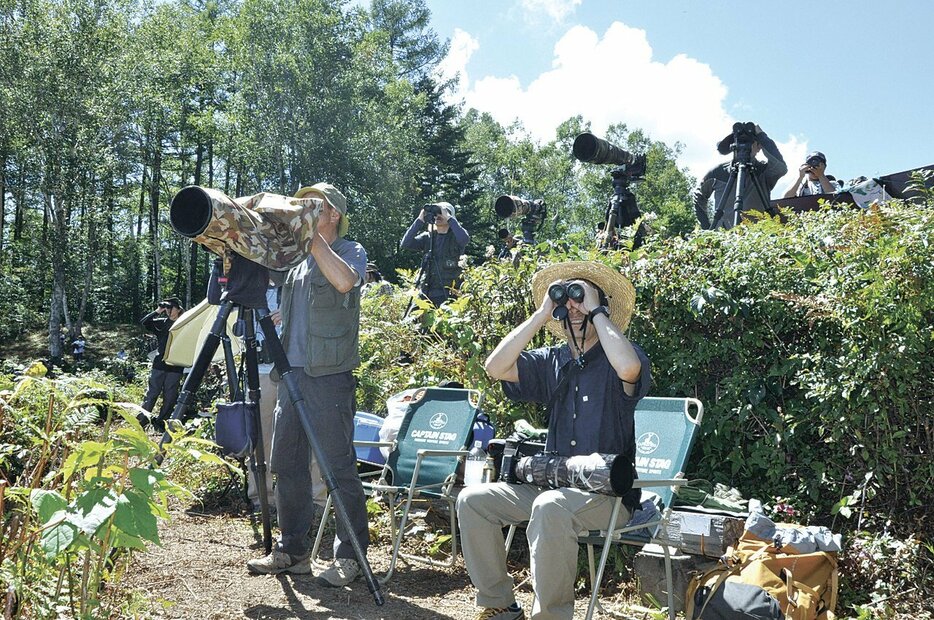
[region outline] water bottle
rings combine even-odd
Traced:
[[[466,456],[464,476],[464,484],[467,485],[479,484],[483,482],[483,473],[487,456],[482,447],[482,442],[477,440]]]

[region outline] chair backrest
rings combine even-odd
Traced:
[[[636,469],[640,480],[683,478],[687,460],[699,429],[703,414],[703,405],[695,398],[676,398],[646,397],[639,401],[635,414],[636,458]],[[660,497],[665,506],[671,506],[673,490],[669,487],[664,490],[653,489]]]
[[[390,453],[388,465],[392,473],[392,483],[397,486],[408,485],[411,480],[417,457],[417,451],[421,449],[440,450],[464,450],[467,446],[480,402],[480,394],[477,390],[428,387],[415,393],[399,429],[396,448]],[[455,471],[458,463],[458,456],[428,458],[423,462],[419,474],[419,485],[442,482]]]

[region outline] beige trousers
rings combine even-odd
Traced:
[[[478,591],[476,599],[478,606],[496,608],[506,607],[514,602],[513,581],[506,569],[506,552],[504,546],[503,527],[528,521],[527,532],[531,557],[531,569],[536,598],[531,617],[536,620],[568,620],[573,617],[574,599],[574,583],[577,575],[578,533],[585,530],[606,528],[615,498],[570,488],[545,489],[532,485],[513,485],[502,482],[464,487],[457,500],[457,513],[465,563],[472,582]],[[629,512],[622,507],[618,523],[626,523],[630,517]]]

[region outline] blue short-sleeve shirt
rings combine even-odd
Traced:
[[[596,452],[612,454],[635,454],[634,413],[638,401],[648,393],[651,383],[650,361],[639,345],[632,345],[642,364],[634,395],[627,395],[621,381],[599,342],[584,354],[585,366],[580,370],[567,345],[536,349],[522,352],[517,362],[519,382],[502,382],[505,394],[513,400],[548,404],[557,388],[559,393],[549,412],[546,451],[563,456],[587,455]],[[569,376],[561,386],[562,374]]]

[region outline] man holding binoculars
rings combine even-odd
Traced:
[[[417,217],[409,227],[401,241],[401,248],[418,250],[426,253],[423,259],[419,285],[422,296],[438,307],[449,298],[450,291],[460,285],[462,268],[459,262],[470,239],[469,235],[454,217],[455,207],[446,201],[424,206]],[[429,231],[423,230],[427,223]]]
[[[167,364],[163,361],[170,328],[183,312],[180,301],[177,297],[170,297],[159,302],[156,309],[141,319],[141,325],[157,337],[157,354],[153,361],[147,391],[141,407],[151,413],[161,393],[162,403],[158,416],[148,417],[142,414],[137,417],[143,428],[151,422],[158,433],[165,432],[165,421],[169,419],[175,407],[184,368]]]
[[[542,301],[532,316],[509,333],[487,358],[485,368],[490,378],[501,381],[506,395],[513,400],[546,404],[548,411],[548,435],[545,452],[565,457],[602,453],[635,459],[634,413],[637,402],[648,392],[651,383],[650,362],[641,348],[624,337],[636,298],[632,284],[618,272],[601,263],[580,261],[551,265],[538,272],[531,282],[534,298]],[[615,498],[568,487],[546,489],[532,484],[497,483],[466,486],[458,497],[457,510],[467,571],[477,590],[478,620],[523,620],[526,615],[514,600],[512,579],[507,572],[502,527],[526,521],[536,599],[531,617],[540,620],[571,619],[573,612],[579,530],[605,528]],[[526,350],[526,346],[543,327],[566,342],[557,346]],[[639,503],[639,492],[631,490],[624,497],[623,524]]]

